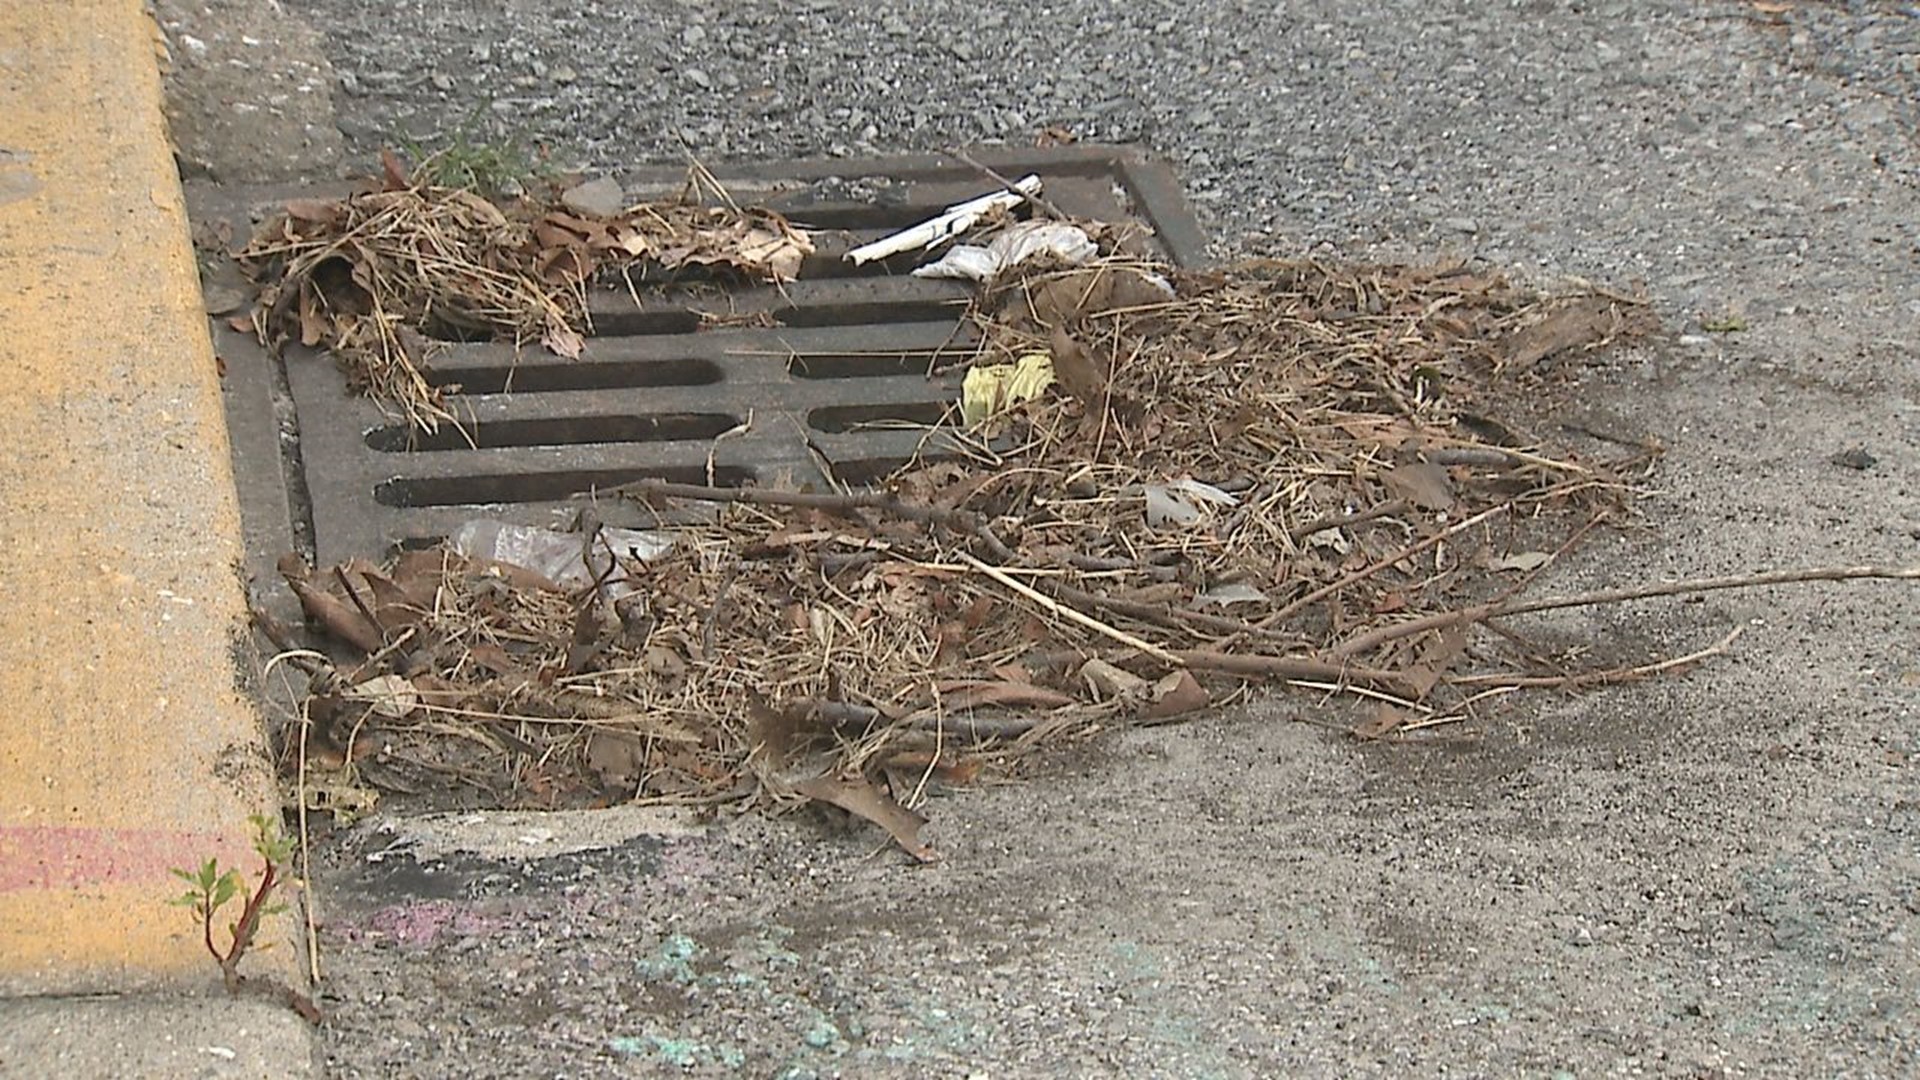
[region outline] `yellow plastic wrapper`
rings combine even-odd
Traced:
[[[962,420],[968,428],[977,426],[992,416],[1014,405],[1036,398],[1056,382],[1052,359],[1047,352],[1034,352],[1022,356],[1014,363],[972,368],[964,378],[962,400]]]

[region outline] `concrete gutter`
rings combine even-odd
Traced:
[[[217,990],[217,973],[186,913],[165,903],[180,890],[169,870],[212,858],[252,868],[247,817],[277,804],[256,708],[242,681],[250,657],[238,565],[242,545],[216,373],[181,194],[162,114],[153,25],[137,0],[0,1],[0,925],[0,1073],[58,1059],[96,1025],[49,1022],[47,995],[154,994],[139,1009],[257,1009],[257,1003],[177,1001]],[[253,973],[297,979],[298,954],[285,921],[270,934],[278,946]],[[305,1036],[270,1056],[306,1068],[311,1052]]]

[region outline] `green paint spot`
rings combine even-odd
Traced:
[[[745,1063],[745,1053],[733,1046],[714,1047],[701,1041],[649,1033],[641,1037],[619,1036],[608,1039],[607,1046],[614,1052],[628,1056],[651,1056],[666,1064],[681,1068],[691,1068],[703,1064],[718,1064],[731,1068],[738,1068]]]
[[[664,940],[654,955],[637,961],[636,968],[643,977],[658,981],[669,981],[683,985],[693,982],[695,977],[691,962],[700,952],[698,945],[689,937],[676,933]]]
[[[823,1017],[817,1017],[805,1032],[804,1038],[808,1045],[816,1049],[828,1049],[841,1039],[841,1033],[833,1022]]]

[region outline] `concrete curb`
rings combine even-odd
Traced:
[[[243,688],[245,599],[236,569],[242,549],[215,363],[203,314],[184,206],[162,116],[153,27],[138,0],[0,1],[0,344],[0,634],[0,997],[135,991],[204,992],[218,981],[188,916],[165,902],[181,890],[169,870],[214,858],[251,869],[248,814],[273,811],[276,801],[256,707]],[[288,980],[299,977],[289,920],[279,920],[258,973]],[[8,1054],[25,1053],[16,1019],[25,1004],[7,1004]],[[220,996],[180,1008],[253,1010]],[[49,999],[33,1006],[51,1016],[81,1004]],[[306,1062],[311,1048],[286,1045],[289,1061]]]
[[[108,998],[20,999],[0,1002],[0,1079],[62,1077],[190,1077],[286,1080],[320,1075],[306,1023],[286,1008],[267,1002],[205,998]]]

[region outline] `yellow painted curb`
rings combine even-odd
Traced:
[[[242,549],[216,371],[201,303],[182,198],[165,132],[151,26],[138,0],[0,0],[0,994],[88,992],[211,982],[215,974],[185,911],[164,905],[181,887],[167,871],[212,857],[252,868],[246,817],[274,805],[255,706],[235,683],[245,604],[236,570]],[[292,948],[279,948],[277,968],[291,972]]]

